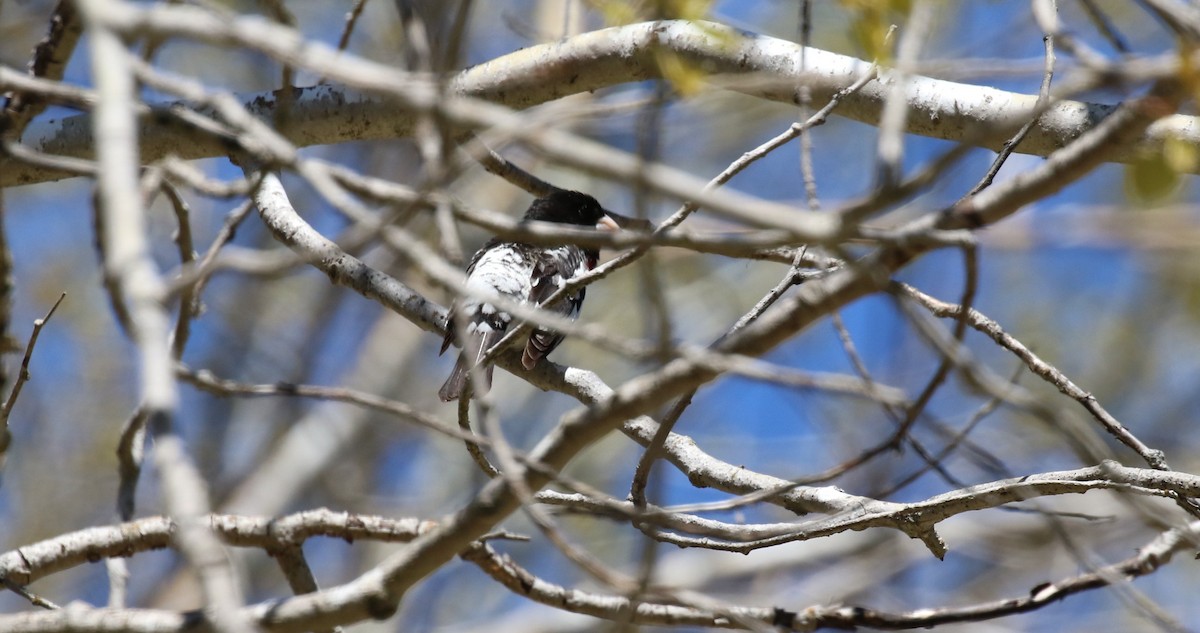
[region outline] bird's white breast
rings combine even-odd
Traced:
[[[485,292],[497,292],[523,301],[530,295],[532,270],[534,262],[520,249],[512,245],[502,244],[483,253],[475,264],[467,280],[467,289]],[[468,296],[464,301],[464,306],[473,307],[485,303],[483,300]],[[485,313],[495,310],[489,303],[479,308]]]

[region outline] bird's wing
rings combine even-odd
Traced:
[[[550,249],[535,265],[532,271],[530,301],[539,305],[544,302],[571,279],[587,271],[590,267],[590,259],[582,249],[574,246]],[[525,346],[522,362],[527,369],[532,369],[540,359],[552,352],[562,341],[564,335],[548,328],[539,327],[534,330]],[[554,313],[573,319],[579,314],[586,292],[584,287],[548,309]]]

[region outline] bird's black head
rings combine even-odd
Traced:
[[[596,199],[588,195],[579,192],[567,190],[557,190],[550,194],[534,200],[523,219],[589,226],[594,226],[606,216],[606,212]]]

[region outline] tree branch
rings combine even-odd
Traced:
[[[582,34],[561,42],[526,48],[463,71],[449,83],[450,93],[520,110],[569,95],[661,76],[656,51],[671,50],[690,64],[716,75],[738,75],[755,80],[728,84],[731,89],[762,98],[793,104],[796,84],[808,85],[813,100],[827,100],[850,86],[871,67],[868,62],[812,48],[805,50],[806,68],[797,67],[800,47],[794,43],[702,22],[668,21],[636,24]],[[288,117],[274,117],[281,95],[277,92],[242,95],[242,103],[264,121],[278,121],[278,131],[298,146],[405,137],[412,133],[418,99],[400,100],[384,86],[414,88],[428,85],[410,75],[303,39],[295,31],[256,16],[223,19],[192,5],[159,5],[134,11],[127,5],[109,18],[109,24],[128,35],[152,34],[190,38],[221,44],[236,43],[356,87],[393,98],[350,93],[342,87],[323,85],[289,90]],[[1037,111],[1039,97],[912,75],[908,83],[910,113],[904,130],[908,133],[968,142],[999,150],[1017,128]],[[1045,157],[1072,141],[1110,113],[1115,106],[1060,100],[1052,103],[1016,151]],[[189,159],[226,155],[228,148],[217,139],[199,137],[168,114],[169,106],[160,106],[141,119],[140,150],[148,163],[170,154]],[[26,143],[37,151],[74,157],[93,156],[89,114],[33,123],[25,135]],[[1200,145],[1200,128],[1194,117],[1178,115],[1165,118],[1135,140],[1116,149],[1106,160],[1126,162],[1135,157],[1138,143],[1159,143],[1169,137]],[[872,124],[878,123],[891,83],[886,74],[845,98],[837,114]],[[54,180],[74,175],[0,157],[0,187]],[[1178,58],[1148,60],[1142,76],[1153,78],[1178,72]],[[477,101],[458,102],[477,111],[473,115],[448,117],[458,125],[483,125]]]

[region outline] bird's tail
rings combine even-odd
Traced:
[[[480,337],[475,337],[468,342],[468,346],[459,357],[451,373],[439,390],[438,394],[441,401],[448,402],[460,399],[471,379],[471,370],[496,341],[503,332]],[[476,395],[485,395],[491,386],[494,367],[490,363],[483,369],[482,384],[477,386]]]

